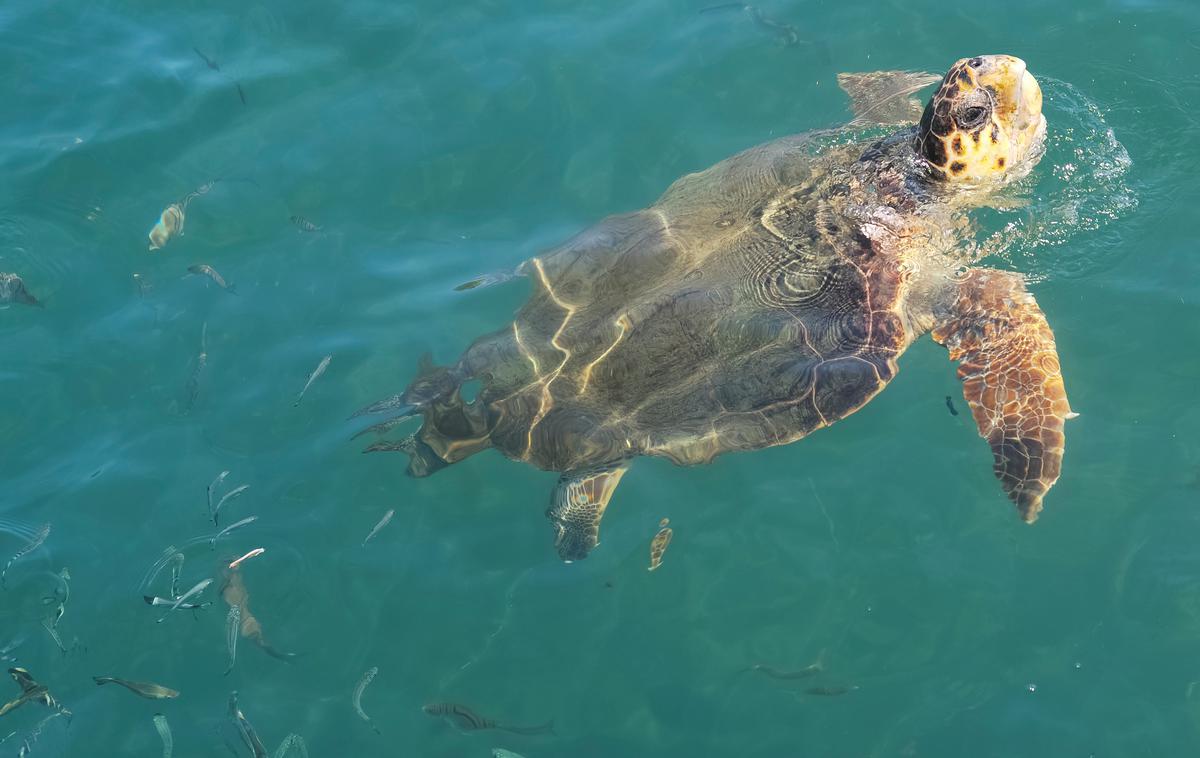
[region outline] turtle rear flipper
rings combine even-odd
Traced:
[[[1052,331],[1032,295],[1025,290],[1023,278],[1016,273],[979,269],[971,271],[958,285],[950,311],[934,326],[933,339],[948,348],[951,359],[959,362],[958,375],[963,382],[963,393],[982,436],[988,440],[994,454],[994,473],[1026,522],[1033,522],[1042,508],[1042,499],[1059,477],[1065,440],[1063,429],[1065,420],[1073,417],[1066,395]]]
[[[584,559],[598,543],[598,530],[609,501],[618,483],[628,468],[626,461],[580,472],[565,472],[560,478],[553,493],[551,504],[546,513],[556,529],[555,545],[560,557],[567,562]]]

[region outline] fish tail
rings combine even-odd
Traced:
[[[297,653],[288,653],[282,652],[276,649],[260,637],[252,638],[257,646],[270,656],[278,660],[290,663],[301,655]]]
[[[238,295],[237,286],[236,284],[229,284],[226,288],[227,292],[234,295]]]
[[[495,725],[495,728],[515,734],[528,736],[533,735],[550,734],[555,735],[553,719],[542,725],[530,727],[512,727]]]

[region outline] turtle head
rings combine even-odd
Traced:
[[[927,104],[918,128],[916,148],[937,179],[950,183],[982,184],[1026,173],[1040,158],[1045,130],[1041,89],[1021,59],[1006,55],[988,55],[959,60],[950,68],[938,90]]]

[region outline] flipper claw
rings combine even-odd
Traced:
[[[415,415],[415,407],[413,409],[390,418],[380,423],[362,429],[351,437],[352,440],[370,433],[381,435]]]
[[[353,419],[365,415],[375,414],[396,409],[403,409],[402,412],[405,416],[412,415],[416,410],[416,406],[406,402],[403,394],[397,394],[368,405],[360,409],[351,415],[348,419]]]

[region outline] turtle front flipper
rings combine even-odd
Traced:
[[[551,502],[546,514],[556,528],[555,545],[560,557],[567,562],[584,559],[598,543],[598,532],[601,520],[615,488],[628,468],[626,461],[607,466],[563,474],[556,485]]]
[[[912,95],[924,88],[941,80],[943,76],[923,72],[901,71],[879,71],[866,73],[838,73],[837,78],[839,87],[851,97],[851,108],[855,115],[853,123],[857,125],[878,124],[887,125],[915,123],[920,119],[925,105]]]
[[[934,326],[933,339],[948,348],[951,359],[959,362],[958,375],[963,382],[963,393],[982,436],[988,440],[994,455],[994,472],[1025,521],[1033,523],[1042,507],[1042,499],[1059,477],[1064,446],[1064,421],[1073,417],[1066,395],[1053,335],[1044,315],[1018,274],[977,268],[967,273],[953,293],[954,301]]]

